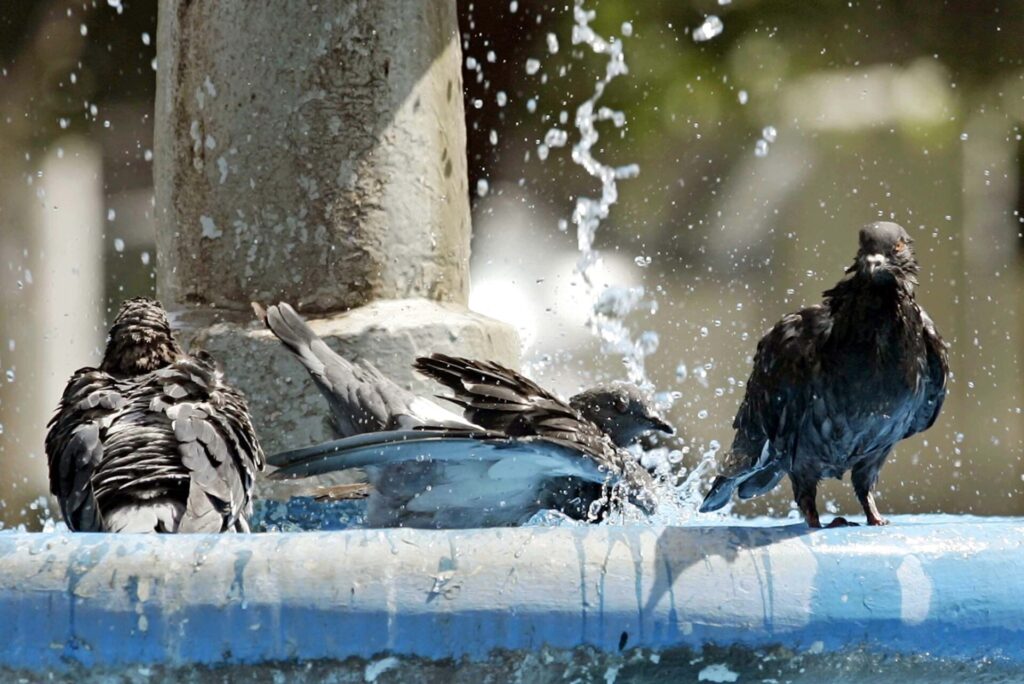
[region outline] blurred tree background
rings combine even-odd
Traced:
[[[622,37],[629,73],[612,81],[600,103],[625,113],[625,126],[602,123],[594,156],[613,165],[637,163],[641,174],[619,182],[620,198],[596,236],[607,279],[644,288],[649,305],[627,319],[637,335],[647,330],[647,371],[658,390],[679,393],[670,414],[692,448],[685,461],[692,468],[712,439],[727,444],[757,338],[784,313],[817,301],[854,256],[858,226],[880,218],[899,221],[914,235],[922,268],[920,298],[951,345],[953,380],[946,409],[934,429],[897,447],[880,481],[881,507],[890,512],[1024,513],[1021,322],[1024,87],[1024,4],[989,0],[842,2],[590,0],[598,34]],[[71,370],[98,361],[107,320],[124,297],[153,292],[152,119],[156,62],[156,0],[7,2],[0,18],[0,326],[0,458],[0,521],[38,525],[45,482],[43,427]],[[567,393],[597,378],[622,376],[618,358],[605,356],[585,327],[588,312],[573,274],[577,242],[569,219],[577,195],[597,196],[599,184],[571,160],[576,108],[592,94],[607,59],[572,43],[573,3],[460,1],[471,187],[474,189],[473,306],[518,325],[528,345],[525,356],[533,373]],[[99,194],[72,216],[53,217],[47,200],[62,193]],[[788,485],[770,497],[736,508],[737,512],[786,514],[790,509]],[[86,328],[68,327],[79,299],[95,290],[102,307]],[[844,511],[858,510],[850,489],[831,483],[824,490]],[[540,150],[551,127],[570,132],[568,146]],[[721,34],[696,42],[694,29],[714,26],[721,20]],[[282,9],[282,20],[308,6],[305,0]]]

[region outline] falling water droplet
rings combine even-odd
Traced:
[[[768,143],[772,143],[776,141],[777,135],[777,131],[775,127],[771,125],[765,126],[762,131],[762,136]]]
[[[722,33],[724,27],[722,22],[716,15],[708,15],[700,26],[693,30],[692,37],[695,42],[704,42],[712,39]]]
[[[677,367],[675,372],[677,381],[685,381],[688,375],[688,371],[687,367],[685,363],[680,363]]]
[[[114,248],[116,252],[121,253],[125,250],[125,244],[123,239],[119,238],[114,238]]]
[[[768,143],[763,139],[759,139],[756,143],[754,152],[757,157],[766,157],[768,153],[769,149]]]
[[[532,75],[536,74],[539,70],[541,65],[538,59],[531,58],[526,60],[525,67],[527,75]]]

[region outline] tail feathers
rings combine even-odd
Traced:
[[[104,517],[102,530],[108,532],[131,533],[143,533],[162,532],[169,533],[178,532],[180,523],[185,513],[185,507],[182,502],[166,499],[157,499],[152,501],[131,503],[119,506],[108,512]]]
[[[256,304],[252,305],[259,316],[262,310],[264,322],[271,331],[299,360],[315,378],[323,378],[327,361],[321,357],[326,351],[332,361],[336,361],[346,366],[350,363],[329,349],[303,319],[289,304],[283,302],[264,310]]]
[[[705,497],[699,509],[700,512],[704,513],[718,510],[725,506],[729,501],[737,485],[737,479],[718,475],[714,481],[710,490]]]

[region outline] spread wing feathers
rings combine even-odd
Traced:
[[[785,316],[759,342],[744,397],[733,423],[736,434],[733,444],[720,463],[720,472],[701,505],[702,512],[717,510],[728,502],[734,490],[739,486],[741,498],[749,498],[775,486],[782,475],[777,460],[780,454],[791,452],[786,445],[776,441],[792,435],[796,431],[787,429],[803,419],[806,408],[811,408],[811,419],[821,422],[829,421],[822,400],[809,401],[814,377],[820,372],[819,351],[831,332],[832,320],[826,306],[816,305]],[[826,435],[831,429],[825,424],[821,432]]]
[[[947,345],[938,333],[932,320],[925,311],[918,306],[923,329],[923,333],[927,355],[925,372],[920,375],[925,383],[924,400],[915,415],[910,428],[904,437],[908,437],[919,432],[929,429],[935,422],[943,405],[946,393],[946,384],[949,370],[948,365]]]
[[[470,426],[465,420],[435,403],[415,395],[386,377],[371,363],[364,361],[352,363],[335,353],[309,326],[289,304],[283,303],[268,308],[265,313],[258,309],[269,329],[304,366],[320,391],[327,400],[339,434],[344,437],[366,432],[409,428],[419,425],[450,426]]]
[[[515,425],[540,412],[576,416],[575,410],[521,374],[493,362],[473,360],[436,353],[428,357],[419,357],[414,364],[415,369],[450,389],[454,394],[452,401],[464,408],[464,415],[466,419],[484,428],[510,433]]]
[[[356,469],[368,481],[363,490],[368,497],[367,520],[374,527],[464,528],[515,525],[523,522],[542,509],[555,508],[580,519],[589,517],[591,504],[619,484],[620,477],[582,454],[576,447],[534,437],[513,439],[493,431],[415,430],[361,435],[270,457],[272,463],[285,466],[271,475],[276,479],[308,476],[341,470]]]
[[[580,449],[607,467],[622,469],[623,454],[597,425],[584,418],[568,404],[519,373],[493,362],[473,360],[441,354],[416,359],[415,369],[454,391],[454,397],[448,400],[463,406],[466,419],[479,426],[515,437],[534,436]]]
[[[575,477],[596,482],[605,482],[610,471],[593,459],[584,457],[573,444],[529,437],[514,439],[493,431],[443,430],[407,430],[363,434],[271,456],[268,462],[281,468],[270,475],[274,479],[306,477],[355,468],[364,468],[411,462],[471,461],[489,463],[488,474],[497,478],[519,471],[535,471],[549,477]]]
[[[157,371],[130,379],[116,380],[99,371],[87,369],[73,376],[47,436],[47,451],[51,467],[51,489],[60,501],[67,525],[76,530],[143,531],[219,531],[246,529],[251,493],[257,472],[263,468],[264,459],[242,395],[221,383],[215,367],[205,359],[187,358]]]

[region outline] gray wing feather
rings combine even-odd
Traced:
[[[73,375],[51,424],[46,443],[53,492],[58,498],[67,524],[72,530],[106,531],[223,531],[248,528],[245,518],[251,507],[251,492],[256,473],[263,468],[264,459],[242,395],[223,384],[214,365],[204,357],[185,358],[159,370],[129,379],[116,379],[96,369],[84,369]]]
[[[286,302],[267,308],[264,320],[268,328],[303,365],[330,406],[336,430],[343,437],[366,432],[413,427],[418,425],[469,426],[467,422],[454,413],[426,399],[418,397],[385,376],[368,361],[353,363],[334,352]]]
[[[905,437],[927,430],[934,424],[941,410],[946,394],[946,385],[949,372],[947,346],[937,331],[933,321],[923,309],[918,307],[921,318],[927,355],[925,372],[922,377],[925,383],[924,401],[916,413],[912,424]]]

